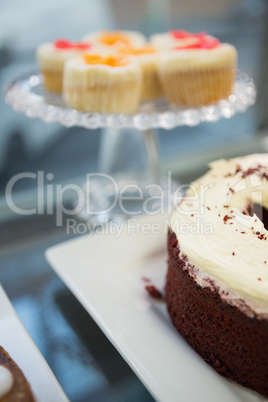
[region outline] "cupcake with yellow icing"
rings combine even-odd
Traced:
[[[216,38],[210,36],[205,33],[194,34],[188,33],[188,42],[177,42],[178,45],[164,52],[159,59],[158,68],[159,78],[163,88],[164,93],[169,102],[176,105],[187,106],[198,106],[210,104],[228,97],[232,92],[234,82],[237,63],[237,53],[235,47],[226,43],[222,43]],[[194,42],[190,42],[193,37]]]
[[[136,62],[124,56],[114,55],[104,56],[100,54],[86,54],[81,57],[69,60],[65,63],[63,81],[63,96],[66,103],[72,107],[85,112],[116,113],[130,113],[135,111],[139,105],[141,93],[142,79],[142,73],[140,65]]]
[[[159,54],[153,46],[149,45],[142,46],[123,46],[117,51],[121,54],[131,56],[135,58],[139,63],[142,69],[143,76],[142,85],[141,100],[146,101],[153,100],[159,97],[163,94],[161,86],[158,77],[157,66]]]
[[[65,61],[71,58],[77,57],[92,49],[93,45],[89,43],[79,42],[72,42],[68,40],[64,39],[60,39],[53,42],[44,43],[39,46],[37,50],[37,59],[39,66],[40,70],[44,77],[44,87],[48,90],[53,92],[62,93],[62,86],[63,70]]]
[[[84,42],[94,43],[96,46],[106,48],[111,52],[123,46],[142,46],[146,44],[146,39],[144,35],[139,32],[135,31],[122,30],[114,31],[110,31],[106,30],[104,31],[94,32],[85,36],[83,39]]]

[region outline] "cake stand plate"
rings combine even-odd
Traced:
[[[15,80],[6,88],[6,102],[12,106],[14,110],[22,112],[31,117],[36,117],[46,122],[58,122],[63,125],[68,127],[75,126],[82,126],[91,129],[107,127],[116,128],[133,128],[143,131],[154,128],[172,129],[178,126],[194,126],[204,122],[214,122],[222,118],[231,118],[234,114],[245,112],[249,107],[255,103],[256,95],[256,89],[252,79],[246,74],[238,71],[236,80],[232,94],[228,98],[207,106],[195,108],[180,108],[169,104],[163,99],[153,102],[143,103],[135,113],[129,115],[119,114],[86,113],[78,111],[67,106],[60,95],[53,94],[45,91],[43,87],[43,76],[35,73],[30,73]]]

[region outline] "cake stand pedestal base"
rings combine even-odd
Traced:
[[[156,214],[163,213],[170,209],[171,212],[175,193],[177,198],[179,191],[179,184],[172,181],[170,172],[165,175],[161,174],[159,159],[158,148],[157,131],[152,129],[147,130],[143,132],[135,129],[123,129],[105,128],[102,133],[102,138],[100,152],[100,162],[99,173],[90,174],[84,188],[86,201],[85,206],[79,215],[82,220],[86,220],[91,225],[104,224],[110,222],[117,223],[121,223],[128,219],[136,217],[142,214]]]

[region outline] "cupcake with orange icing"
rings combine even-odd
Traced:
[[[37,50],[37,59],[39,66],[40,70],[44,77],[44,87],[48,90],[53,92],[62,93],[62,86],[63,70],[65,61],[71,58],[79,56],[86,52],[88,52],[94,47],[91,43],[77,42],[72,42],[68,40],[64,39],[54,41],[53,43],[44,43],[39,46]]]
[[[84,42],[94,43],[96,46],[106,48],[110,53],[117,49],[123,46],[142,46],[146,44],[146,39],[144,35],[139,32],[135,31],[120,30],[116,31],[110,31],[107,30],[103,31],[96,32],[86,35],[83,39]]]
[[[159,80],[157,70],[157,66],[159,54],[153,46],[149,45],[142,46],[123,46],[117,50],[121,55],[127,55],[135,58],[139,63],[142,69],[143,77],[142,84],[141,101],[146,101],[153,100],[160,97],[163,93]]]
[[[135,111],[139,105],[141,93],[142,79],[142,72],[139,63],[124,56],[118,55],[108,55],[104,56],[99,53],[97,54],[86,54],[81,57],[69,60],[65,63],[63,81],[63,96],[66,103],[70,106],[79,110],[86,112],[115,113],[130,113]]]
[[[164,93],[169,102],[176,105],[187,106],[198,106],[210,104],[228,97],[232,92],[234,82],[237,63],[237,53],[235,47],[226,43],[222,43],[216,38],[202,32],[193,34],[183,31],[176,31],[176,46],[162,53],[161,57],[158,64],[158,70],[159,78],[163,88]]]

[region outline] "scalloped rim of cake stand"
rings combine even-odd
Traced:
[[[139,130],[146,130],[154,128],[172,129],[179,126],[195,126],[203,122],[215,122],[222,118],[229,118],[238,113],[242,113],[255,103],[256,97],[256,89],[253,80],[245,73],[238,71],[236,77],[233,92],[228,98],[212,104],[205,106],[193,108],[182,108],[173,106],[169,104],[163,99],[142,104],[136,112],[132,114],[110,114],[83,112],[71,108],[66,105],[60,95],[46,92],[43,87],[43,75],[36,73],[29,73],[13,81],[7,88],[5,92],[6,103],[11,105],[15,111],[21,112],[25,113],[28,117],[38,118],[46,122],[57,122],[67,127],[80,126],[90,129],[102,128],[106,127],[115,128],[135,128]]]

